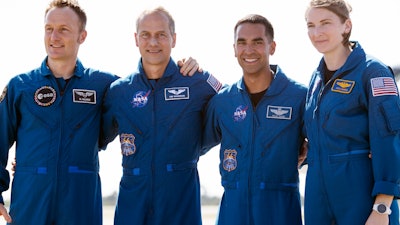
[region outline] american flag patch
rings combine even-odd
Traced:
[[[207,80],[207,81],[213,89],[217,92],[219,92],[220,88],[221,90],[222,84],[222,83],[217,80],[214,76],[210,74]]]
[[[379,77],[377,78],[372,78],[371,81],[372,94],[376,97],[376,96],[393,95],[398,95],[398,92],[394,79],[390,77]]]

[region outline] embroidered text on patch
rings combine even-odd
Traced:
[[[165,88],[164,91],[165,99],[166,101],[175,100],[180,100],[189,99],[189,87],[173,87],[171,88]]]
[[[267,109],[267,113],[266,117],[268,118],[275,119],[281,119],[290,120],[292,115],[292,107],[276,106],[274,106],[268,105]]]
[[[355,84],[355,81],[346,80],[340,79],[336,79],[333,84],[331,89],[333,92],[344,93],[342,94],[347,94],[351,93],[352,90]]]
[[[371,81],[370,79],[371,83],[372,94],[374,97],[378,96],[391,95],[398,95],[398,92],[394,79],[390,77],[380,77],[376,78],[372,78]]]
[[[95,104],[96,104],[96,91],[94,90],[77,89],[73,89],[73,102],[78,103]]]

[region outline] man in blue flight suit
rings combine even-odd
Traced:
[[[9,149],[16,142],[16,165],[11,194],[10,215],[5,208],[2,196],[0,200],[0,212],[8,223],[19,225],[48,225],[52,224],[63,225],[97,225],[102,224],[102,205],[101,186],[99,174],[98,149],[102,100],[108,87],[117,77],[113,75],[89,68],[85,68],[77,58],[79,46],[85,41],[87,34],[85,29],[86,21],[86,14],[75,1],[53,0],[45,11],[45,45],[47,56],[39,68],[12,78],[0,98],[0,173],[0,193],[8,189],[10,180],[8,172],[5,168],[7,164]]]
[[[273,27],[267,19],[259,15],[248,15],[237,22],[234,30],[235,41],[234,45],[235,55],[243,71],[243,78],[236,83],[224,89],[211,99],[206,114],[206,123],[204,135],[204,153],[222,141],[220,149],[220,172],[222,179],[221,183],[224,188],[224,193],[221,201],[218,219],[218,225],[259,225],[270,224],[281,225],[285,224],[296,225],[302,225],[299,185],[298,163],[300,158],[305,158],[301,147],[304,140],[302,133],[303,125],[302,118],[306,92],[306,87],[288,78],[278,66],[269,64],[269,56],[274,54],[276,45],[274,38]]]
[[[135,40],[141,54],[141,58],[137,71],[125,78],[117,81],[112,84],[105,100],[104,123],[105,145],[118,135],[121,144],[123,175],[121,179],[114,221],[116,225],[128,224],[145,225],[201,225],[200,196],[200,189],[197,164],[200,155],[203,118],[203,111],[208,101],[221,88],[221,83],[210,74],[206,72],[197,73],[190,77],[183,77],[170,55],[176,41],[174,20],[164,8],[160,7],[153,10],[143,12],[137,19],[137,30],[135,34]]]

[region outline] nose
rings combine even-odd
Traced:
[[[59,39],[59,36],[57,31],[55,30],[54,30],[49,34],[51,35],[49,35],[51,40],[55,40]]]
[[[322,27],[318,26],[314,27],[314,28],[310,30],[310,34],[313,36],[317,37],[317,36],[321,35],[321,34],[323,31]]]
[[[152,45],[157,45],[158,43],[157,37],[153,36],[151,36],[149,40],[149,44]]]

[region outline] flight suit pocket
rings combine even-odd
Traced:
[[[400,129],[400,108],[399,101],[394,102],[392,101],[383,101],[380,108],[386,123],[386,125],[388,132],[392,134],[398,132]]]

